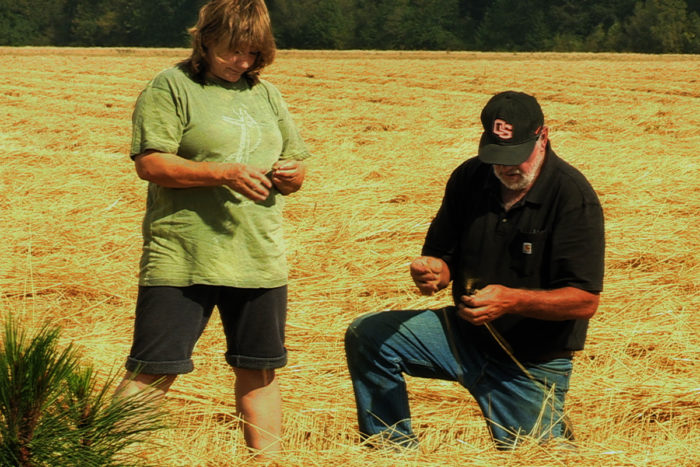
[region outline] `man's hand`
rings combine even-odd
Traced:
[[[446,263],[441,259],[428,256],[422,256],[414,260],[410,266],[410,273],[416,285],[423,295],[432,295],[443,288],[449,283],[450,277],[449,269]]]
[[[306,167],[304,163],[294,160],[286,160],[284,161],[278,161],[273,165],[271,179],[278,191],[284,195],[287,195],[297,191],[302,187],[306,172]]]
[[[535,290],[511,288],[500,285],[488,285],[472,295],[463,295],[457,307],[458,316],[475,325],[482,325],[490,322],[506,314],[515,314],[530,318],[553,321],[577,319],[589,319],[596,313],[600,295],[572,287],[566,287],[548,290]]]
[[[472,295],[464,295],[460,297],[460,302],[457,306],[457,315],[475,325],[482,325],[490,322],[510,312],[515,309],[517,290],[499,285],[488,285],[482,289],[478,290]]]

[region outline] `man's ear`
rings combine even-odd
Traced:
[[[543,148],[546,147],[546,146],[548,142],[548,128],[549,127],[545,126],[542,128],[540,141]]]

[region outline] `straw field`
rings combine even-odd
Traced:
[[[291,269],[287,342],[290,364],[279,372],[283,394],[286,451],[280,465],[696,465],[700,464],[700,270],[698,264],[700,247],[700,56],[347,52],[282,52],[264,76],[281,89],[314,156],[303,190],[289,197],[285,214],[288,257]],[[586,175],[601,198],[606,217],[606,283],[599,310],[591,323],[586,349],[576,356],[568,407],[581,447],[576,453],[551,453],[533,444],[509,454],[494,451],[476,406],[465,390],[450,382],[408,379],[415,428],[422,441],[421,451],[405,454],[383,454],[358,447],[352,390],[345,365],[342,338],[349,321],[362,313],[384,309],[440,306],[450,301],[447,290],[433,297],[418,296],[408,274],[408,264],[418,252],[451,170],[475,152],[480,132],[479,111],[491,94],[508,88],[535,93],[544,108],[554,149]],[[0,48],[0,314],[13,316],[29,331],[48,321],[62,326],[62,341],[77,344],[83,358],[105,375],[120,372],[130,345],[146,184],[137,177],[128,156],[131,111],[137,94],[155,73],[187,55],[187,50]],[[157,446],[134,450],[134,457],[158,466],[242,465],[249,462],[233,404],[233,376],[223,360],[224,341],[216,315],[195,350],[195,372],[177,379],[166,403],[174,427],[155,438]]]

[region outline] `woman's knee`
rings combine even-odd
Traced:
[[[245,380],[246,382],[257,383],[264,385],[266,385],[270,382],[275,379],[276,373],[275,369],[252,369],[236,367],[233,367],[234,374],[238,380]]]
[[[156,374],[136,373],[127,371],[124,377],[117,388],[116,393],[122,396],[128,396],[151,389],[162,395],[168,392],[178,375],[174,374]]]

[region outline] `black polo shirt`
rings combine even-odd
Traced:
[[[422,253],[444,259],[449,266],[453,281],[452,292],[456,304],[467,283],[482,287],[487,284],[499,284],[513,288],[550,289],[573,287],[595,293],[602,291],[604,263],[604,232],[603,213],[597,195],[581,173],[556,155],[548,145],[546,157],[539,176],[526,196],[506,212],[501,201],[500,182],[495,176],[491,165],[485,164],[474,158],[466,161],[453,172],[447,184],[442,204],[428,231]],[[544,321],[515,315],[506,315],[491,322],[520,358],[528,359],[562,350],[579,350],[583,348],[589,320]],[[481,338],[488,347],[493,341],[483,326],[474,326],[464,321],[465,338]]]

